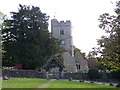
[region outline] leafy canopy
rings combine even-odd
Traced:
[[[101,39],[98,40],[98,44],[100,47],[98,48],[98,52],[101,53],[101,60],[102,64],[104,64],[108,69],[112,70],[116,70],[120,69],[120,2],[119,0],[116,4],[116,7],[114,11],[115,11],[116,15],[109,15],[109,13],[105,13],[99,16],[101,17],[99,19],[100,23],[99,27],[104,30],[107,34],[106,36],[102,36]]]

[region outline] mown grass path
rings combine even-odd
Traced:
[[[47,83],[45,83],[43,84],[38,87],[39,88],[48,88],[49,85],[54,81],[56,80],[54,79],[49,80]]]

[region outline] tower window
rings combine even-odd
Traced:
[[[64,35],[64,30],[60,30],[60,35]]]

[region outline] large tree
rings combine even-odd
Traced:
[[[104,31],[105,29],[106,35],[107,36],[102,36],[101,39],[98,40],[98,45],[100,46],[98,50],[99,53],[101,53],[101,57],[100,60],[102,63],[103,64],[109,69],[111,70],[112,68],[112,70],[115,69],[120,69],[120,1],[118,1],[116,5],[116,7],[114,11],[115,11],[116,15],[110,15],[107,13],[100,15],[99,22],[100,20],[100,24],[99,27],[103,29]]]
[[[16,64],[21,64],[23,69],[37,69],[44,65],[44,64],[49,57],[53,54],[54,54],[58,53],[59,49],[59,45],[58,40],[57,40],[51,36],[48,30],[48,22],[49,16],[48,16],[44,13],[42,13],[39,7],[30,6],[22,5],[20,3],[19,7],[18,12],[11,12],[11,18],[4,21],[4,24],[2,30],[2,34],[3,50],[2,65],[5,66],[13,66]]]
[[[5,17],[5,15],[0,11],[0,64],[2,63],[2,45],[1,46],[2,36],[1,36],[2,23],[3,23]],[[1,66],[1,65],[0,65]]]

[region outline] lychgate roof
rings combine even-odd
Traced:
[[[52,55],[48,60],[44,66],[43,65],[43,70],[44,68],[47,72],[50,68],[55,67],[59,67],[62,71],[64,67],[64,66],[61,60],[62,59],[59,59],[57,55]]]

